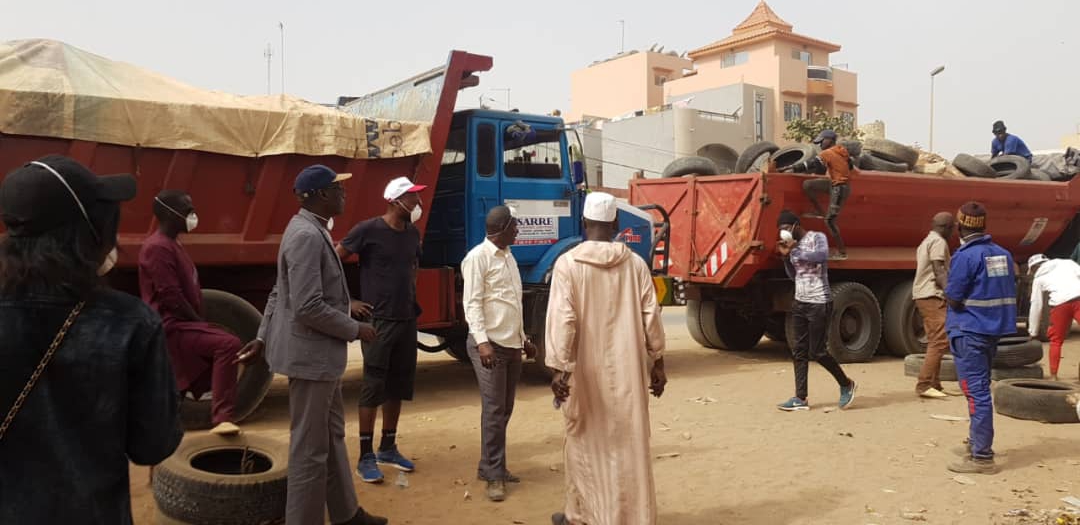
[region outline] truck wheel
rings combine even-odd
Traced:
[[[989,163],[990,168],[994,170],[996,178],[1013,180],[1030,178],[1031,168],[1030,163],[1026,158],[1015,155],[1004,155],[992,159]]]
[[[1043,347],[1040,341],[1025,336],[1014,338],[1002,338],[998,343],[995,356],[992,363],[993,368],[1016,368],[1039,362],[1043,359]]]
[[[284,522],[286,495],[288,444],[267,437],[247,433],[232,437],[188,434],[174,454],[153,469],[153,494],[160,515],[175,523],[205,524],[212,523],[248,524],[252,525]]]
[[[667,165],[661,174],[662,178],[669,178],[680,177],[686,175],[700,175],[704,176],[720,174],[720,170],[713,160],[703,157],[691,156],[677,159]]]
[[[863,150],[869,152],[875,156],[884,160],[896,163],[903,163],[909,166],[914,166],[918,163],[919,153],[915,149],[891,140],[879,138],[868,138],[863,141]]]
[[[816,154],[813,146],[798,144],[780,149],[773,154],[772,159],[776,164],[776,168],[779,170],[801,162],[808,161]]]
[[[1080,392],[1080,386],[1068,383],[1045,380],[1023,379],[1011,379],[998,382],[993,393],[995,410],[1000,414],[1020,419],[1039,421],[1047,423],[1075,423],[1080,422],[1075,406],[1067,403],[1065,398],[1071,393]]]
[[[786,317],[786,313],[775,313],[765,318],[765,336],[769,338],[770,340],[783,343],[787,341],[786,328],[785,329]]]
[[[468,364],[471,364],[471,360],[468,354],[465,337],[460,337],[455,336],[446,338],[442,337],[437,338],[439,344],[447,344],[445,352],[460,362]]]
[[[872,171],[889,172],[895,172],[900,173],[909,171],[909,166],[904,163],[897,163],[879,158],[870,153],[863,153],[858,159],[858,165],[860,169]]]
[[[756,161],[765,155],[774,153],[778,151],[780,147],[769,141],[762,141],[751,145],[739,155],[735,165],[735,173],[741,174],[750,172],[761,167]]]
[[[912,297],[913,281],[905,280],[894,287],[887,297],[883,313],[883,336],[887,349],[894,355],[901,357],[913,354],[921,354],[926,352],[927,338],[922,318]]]
[[[952,164],[960,171],[967,176],[981,178],[993,178],[997,177],[997,172],[986,163],[970,155],[961,153],[953,159]]]
[[[550,381],[553,376],[553,371],[546,364],[546,320],[549,294],[545,291],[527,295],[527,300],[523,301],[524,316],[526,323],[525,329],[532,342],[537,349],[537,353],[531,367],[541,378]]]
[[[692,339],[700,345],[707,348],[720,348],[719,337],[712,329],[712,340],[706,333],[706,326],[712,326],[713,321],[706,321],[706,319],[714,319],[715,305],[712,301],[706,301],[687,299],[686,324]],[[703,314],[704,310],[708,310],[708,315]],[[705,306],[707,302],[710,306]]]
[[[925,360],[925,354],[912,354],[904,357],[904,372],[905,376],[918,378]],[[939,375],[939,381],[957,382],[958,378],[952,355],[947,354],[942,356]]]
[[[757,346],[765,332],[766,320],[764,316],[747,316],[735,309],[729,308],[716,308],[714,318],[715,330],[720,339],[720,348],[735,351],[743,351],[750,350]]]
[[[215,324],[238,337],[243,344],[255,339],[262,319],[261,313],[247,301],[233,294],[219,290],[205,289],[202,291],[206,320],[210,323]],[[263,357],[240,367],[236,391],[236,399],[234,411],[234,422],[240,422],[252,414],[263,400],[269,390],[273,375],[266,360]],[[193,430],[211,428],[211,400],[199,401],[184,398],[181,405],[181,419],[186,430]]]
[[[857,282],[844,282],[832,286],[833,310],[829,325],[828,350],[839,363],[866,362],[873,357],[881,338],[882,318],[879,303],[869,288]]]

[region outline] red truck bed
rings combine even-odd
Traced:
[[[995,241],[1013,253],[1019,263],[1033,253],[1045,252],[1064,232],[1080,208],[1080,180],[1056,182],[995,180],[862,171],[851,183],[852,192],[837,222],[848,248],[848,260],[830,262],[830,270],[914,270],[914,249],[928,232],[933,214],[942,211],[955,212],[964,201],[978,200],[988,208],[988,229]],[[629,200],[633,205],[658,204],[669,211],[671,223],[669,273],[688,282],[741,288],[760,270],[780,268],[780,261],[774,254],[777,235],[776,221],[781,210],[789,209],[801,215],[813,210],[800,188],[807,176],[776,173],[633,180]],[[805,217],[802,222],[806,229],[828,232],[822,219]]]

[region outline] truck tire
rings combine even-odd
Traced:
[[[206,289],[202,291],[206,320],[221,327],[237,336],[243,344],[256,338],[262,317],[261,313],[247,301],[233,294],[219,290]],[[273,376],[265,357],[261,357],[241,367],[236,388],[236,400],[234,410],[234,422],[241,422],[256,410],[268,392]],[[202,401],[183,398],[181,406],[181,420],[186,430],[195,430],[211,428],[211,400]]]
[[[883,312],[883,337],[887,348],[891,354],[901,357],[913,354],[921,354],[926,352],[927,339],[921,315],[912,297],[913,280],[905,280],[895,286],[888,295]]]
[[[662,178],[669,178],[680,177],[686,175],[700,175],[704,176],[720,174],[720,170],[716,163],[710,159],[703,157],[692,156],[677,159],[667,165],[662,172]]]
[[[853,140],[842,140],[838,143],[841,145],[848,151],[849,155],[852,159],[858,159],[862,153],[863,149],[863,143],[859,141]]]
[[[981,178],[997,178],[997,172],[986,163],[970,155],[961,153],[956,156],[952,162],[953,166],[967,176]]]
[[[801,162],[808,161],[816,155],[814,147],[809,145],[798,144],[780,149],[773,154],[772,159],[776,164],[776,168],[779,170]]]
[[[1003,338],[998,342],[996,353],[991,366],[997,368],[1015,368],[1039,362],[1043,359],[1043,349],[1041,341],[1024,337],[1015,338]]]
[[[1003,155],[993,159],[989,162],[989,166],[995,171],[995,177],[1001,179],[1008,179],[1012,180],[1029,178],[1031,171],[1030,163],[1026,158],[1015,155]]]
[[[775,313],[765,318],[765,336],[771,340],[776,342],[787,343],[786,326],[786,314],[782,313]]]
[[[437,338],[440,345],[446,344],[445,352],[460,362],[468,364],[472,363],[467,351],[467,343],[466,336],[455,336],[439,337]]]
[[[744,351],[751,350],[759,344],[765,332],[766,320],[764,316],[753,316],[747,317],[734,308],[717,308],[715,315],[715,329],[720,339],[720,348],[733,351]]]
[[[715,328],[715,318],[716,306],[714,301],[695,300],[689,299],[687,303],[686,324],[692,338],[703,347],[715,349],[722,348],[720,338]]]
[[[891,140],[880,138],[868,138],[863,141],[862,147],[863,151],[868,152],[881,159],[895,163],[901,163],[911,166],[915,166],[918,162],[919,156],[919,152],[915,149]]]
[[[858,167],[863,170],[886,172],[896,172],[900,173],[909,171],[909,166],[904,163],[898,163],[879,158],[869,153],[863,153],[858,159]]]
[[[829,323],[828,350],[839,363],[867,362],[871,360],[881,340],[882,318],[880,306],[870,289],[864,285],[856,282],[843,282],[832,286],[833,313]]]
[[[991,379],[995,381],[999,381],[1011,379],[1044,379],[1044,371],[1041,365],[1036,363],[1014,368],[993,368],[991,371]]]
[[[739,174],[748,173],[755,167],[755,163],[763,156],[768,154],[772,154],[778,151],[780,147],[769,141],[762,141],[751,145],[739,155],[735,165],[735,173]]]
[[[546,364],[546,322],[549,293],[545,290],[529,294],[523,303],[526,334],[538,351],[531,366],[535,373],[545,380],[549,380],[554,376],[553,372]]]
[[[905,376],[918,378],[925,360],[925,354],[912,354],[904,357],[904,372]],[[942,356],[939,374],[939,381],[945,381],[954,382],[958,380],[955,364],[952,355],[948,354]]]
[[[248,525],[283,523],[285,514],[288,447],[286,443],[263,436],[247,433],[232,437],[224,437],[205,434],[188,434],[173,455],[154,468],[153,479],[153,495],[160,514],[169,519],[194,525]]]
[[[1065,399],[1068,394],[1080,391],[1080,385],[1045,380],[1023,379],[1011,379],[998,382],[994,389],[994,405],[997,413],[1019,419],[1039,421],[1047,423],[1080,423],[1075,406],[1067,403]]]

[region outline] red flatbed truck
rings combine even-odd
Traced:
[[[996,242],[1011,252],[1021,266],[1033,253],[1046,253],[1052,257],[1068,257],[1080,238],[1080,177],[1068,182],[959,178],[863,171],[851,181],[852,192],[837,222],[847,247],[848,259],[828,261],[830,282],[833,288],[834,314],[830,326],[829,351],[843,362],[868,361],[880,349],[901,356],[925,351],[925,334],[911,295],[916,247],[928,233],[933,215],[941,211],[955,212],[961,204],[972,199],[982,202],[988,210],[988,231]],[[671,229],[666,261],[655,260],[655,266],[666,264],[669,275],[679,281],[680,294],[687,304],[687,326],[694,339],[702,346],[738,350],[754,348],[765,333],[774,340],[784,340],[791,325],[784,320],[793,300],[793,286],[775,252],[778,239],[777,219],[781,210],[789,209],[803,217],[804,228],[828,233],[823,220],[806,216],[814,210],[801,189],[806,175],[774,173],[745,174],[635,180],[631,183],[629,200],[632,205],[655,204],[668,211]],[[1020,314],[1026,314],[1027,288],[1021,283]],[[959,239],[949,239],[954,251]]]

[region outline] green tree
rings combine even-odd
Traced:
[[[813,140],[821,130],[832,129],[842,139],[859,140],[862,136],[862,132],[856,128],[852,120],[841,116],[829,116],[822,107],[813,107],[809,118],[797,119],[788,122],[784,135],[785,139],[800,142],[808,142]]]

